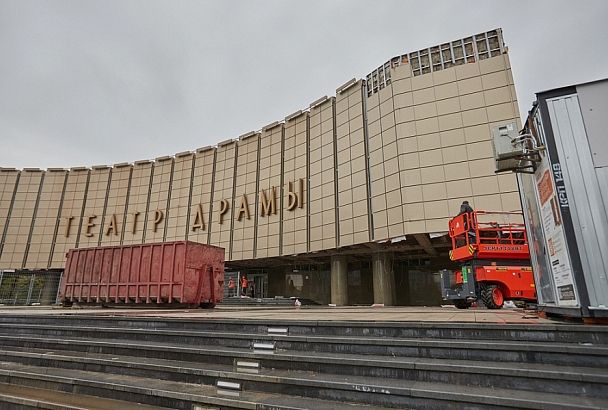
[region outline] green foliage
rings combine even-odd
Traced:
[[[45,280],[55,280],[55,278],[44,275],[36,275],[32,283],[32,278],[33,274],[29,273],[4,273],[0,285],[0,304],[15,305],[19,305],[38,302],[43,289],[45,285]],[[29,302],[28,299],[28,295],[31,283],[32,285],[32,290]]]

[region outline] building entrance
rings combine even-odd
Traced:
[[[268,298],[268,274],[266,273],[238,271],[225,272],[224,291],[225,298],[232,297]],[[242,287],[246,284],[246,287]]]
[[[254,274],[250,274],[248,278],[250,285],[249,293],[248,295],[254,298],[264,298],[268,296],[268,274],[264,273],[256,273]]]

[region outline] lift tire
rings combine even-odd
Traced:
[[[471,302],[469,302],[465,299],[455,299],[454,301],[453,299],[454,306],[459,309],[467,309],[471,306]]]
[[[489,309],[502,309],[504,302],[504,297],[500,288],[496,285],[484,285],[481,290],[481,299],[485,306]]]

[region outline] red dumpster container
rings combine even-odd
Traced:
[[[185,304],[192,306],[212,307],[223,299],[224,261],[224,248],[187,241],[76,249],[72,249],[68,252],[65,271],[63,276],[58,299],[66,306],[74,302],[82,303],[121,304]]]

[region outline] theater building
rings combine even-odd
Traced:
[[[61,272],[68,249],[73,248],[188,240],[225,247],[228,271],[245,273],[255,282],[256,297],[298,296],[324,303],[344,305],[381,303],[388,305],[439,304],[438,269],[451,267],[448,256],[447,223],[465,198],[477,209],[501,211],[520,210],[520,202],[515,175],[495,175],[491,128],[520,120],[507,49],[499,29],[393,57],[361,79],[353,79],[337,88],[335,96],[321,97],[305,108],[258,130],[189,152],[130,163],[66,169],[0,169],[0,271],[4,275],[13,272]]]

